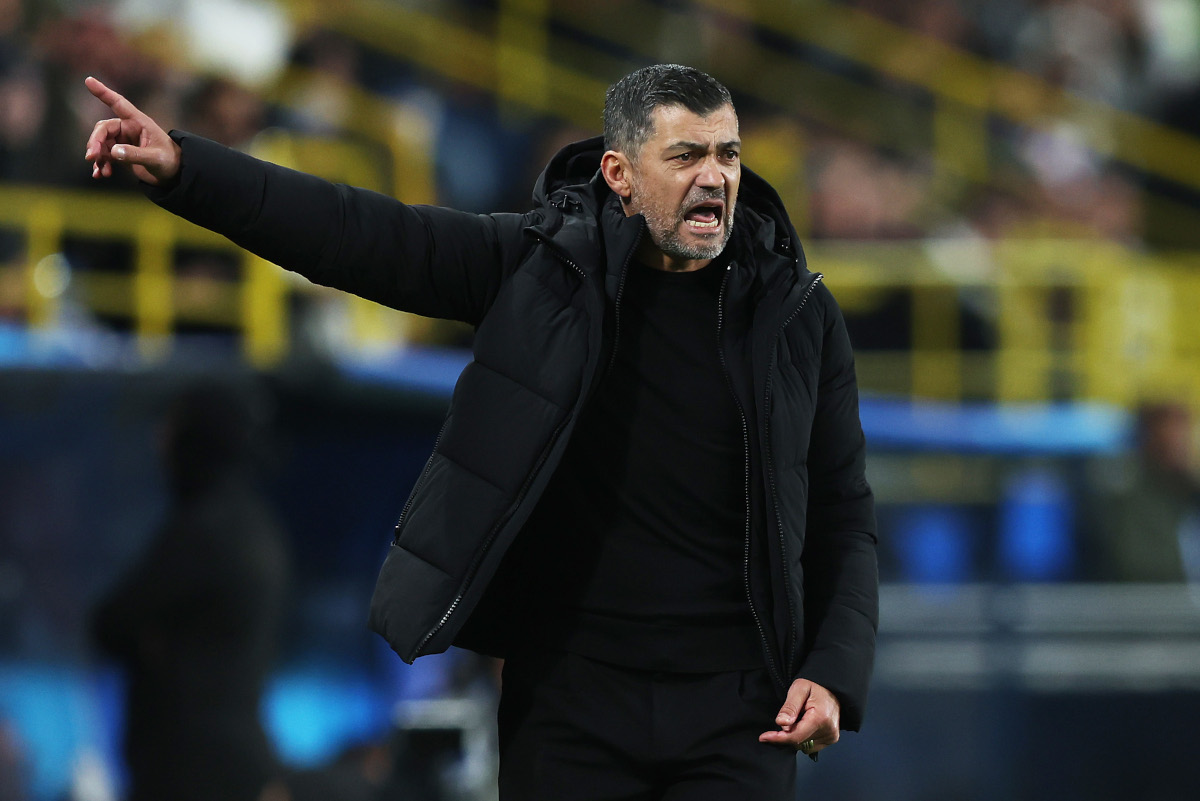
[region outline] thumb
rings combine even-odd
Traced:
[[[135,164],[150,167],[158,166],[162,160],[160,155],[152,148],[139,147],[125,144],[113,145],[111,155],[114,160],[129,164]]]
[[[171,180],[178,174],[180,167],[180,147],[168,138],[168,146],[153,145],[149,146],[135,146],[127,144],[114,145],[110,152],[114,161],[136,167],[134,173],[139,179],[154,185]]]
[[[796,681],[790,689],[785,700],[776,718],[776,724],[785,728],[792,726],[799,718],[810,693],[808,686]]]

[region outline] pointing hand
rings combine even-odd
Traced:
[[[117,117],[97,122],[87,143],[85,159],[93,163],[92,178],[111,177],[114,162],[128,164],[137,178],[146,183],[157,186],[170,182],[179,174],[181,160],[181,149],[160,126],[126,99],[93,77],[87,77],[85,84],[91,93],[107,105]]]

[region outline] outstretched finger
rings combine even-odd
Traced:
[[[96,78],[90,76],[85,79],[85,85],[92,94],[107,105],[120,119],[133,119],[142,113],[133,104],[121,95],[109,88]]]

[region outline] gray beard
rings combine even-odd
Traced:
[[[718,240],[690,245],[682,240],[680,233],[681,226],[685,225],[685,212],[678,209],[669,210],[654,206],[639,208],[640,204],[634,199],[633,208],[645,217],[651,238],[656,247],[666,255],[675,259],[698,260],[714,259],[722,253],[733,231],[733,206],[727,203],[722,222],[723,236]],[[724,199],[724,193],[718,195],[708,194],[698,197],[690,197],[685,200],[682,208],[687,209],[704,200],[716,198]]]

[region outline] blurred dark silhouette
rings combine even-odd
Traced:
[[[247,150],[255,136],[263,130],[267,116],[267,108],[265,102],[250,90],[229,79],[218,77],[210,77],[201,81],[183,101],[183,128],[239,150]]]
[[[1186,578],[1182,548],[1189,531],[1200,519],[1200,485],[1193,466],[1191,453],[1192,419],[1186,406],[1176,403],[1151,403],[1139,408],[1137,417],[1138,437],[1137,462],[1115,484],[1097,506],[1093,527],[1096,533],[1096,577],[1105,580],[1148,582],[1183,582]]]
[[[23,788],[27,778],[27,770],[28,766],[25,754],[14,727],[4,718],[0,716],[0,801],[24,801],[27,797]]]
[[[186,390],[175,399],[167,416],[163,446],[171,496],[165,521],[143,555],[100,603],[93,620],[93,634],[100,647],[122,664],[127,674],[125,756],[131,772],[131,801],[256,799],[281,772],[259,717],[260,697],[277,648],[290,573],[289,553],[280,527],[255,482],[252,455],[258,427],[251,404],[231,387],[208,382]]]

